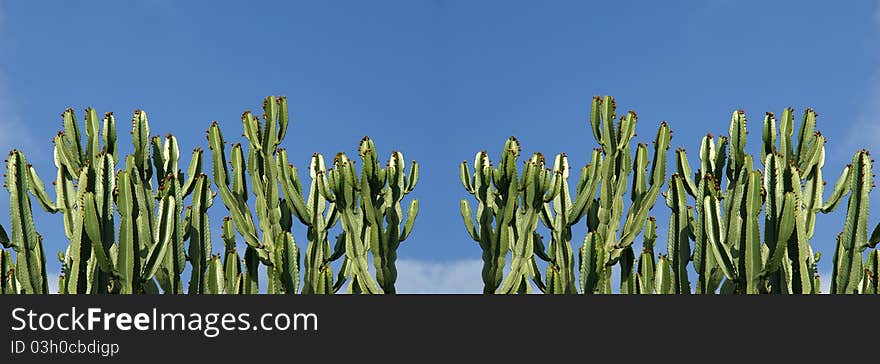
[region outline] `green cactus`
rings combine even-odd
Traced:
[[[353,163],[344,153],[338,153],[334,159],[334,168],[326,170],[327,179],[318,178],[318,189],[325,199],[335,204],[337,212],[340,216],[343,232],[337,237],[338,244],[342,244],[345,254],[337,285],[343,284],[346,280],[350,281],[349,288],[349,293],[357,293],[376,294],[381,293],[378,283],[369,272],[368,254],[371,248],[370,239],[365,213],[359,203],[359,187],[358,176]]]
[[[559,165],[554,173],[545,169],[544,157],[539,153],[535,153],[525,165],[519,184],[521,191],[521,204],[515,215],[514,228],[510,242],[510,249],[512,253],[511,269],[507,276],[502,282],[499,292],[508,294],[515,293],[528,293],[531,287],[529,280],[540,282],[539,272],[534,258],[537,222],[547,203],[553,200],[559,192],[564,177]],[[558,275],[552,275],[547,278],[557,281],[547,281],[553,285],[561,283]],[[553,286],[552,291],[565,290]]]
[[[592,100],[590,121],[595,139],[601,146],[601,163],[599,196],[595,207],[588,210],[588,237],[581,249],[581,257],[592,256],[593,264],[581,264],[582,288],[583,293],[611,293],[610,280],[611,266],[621,262],[621,293],[636,293],[633,271],[634,257],[632,245],[638,235],[644,230],[650,212],[657,200],[666,175],[666,155],[671,137],[671,131],[665,122],[660,125],[654,143],[654,154],[649,172],[647,166],[647,146],[641,143],[637,146],[635,156],[631,154],[631,141],[635,134],[637,115],[632,111],[627,112],[615,126],[616,104],[613,98],[607,96],[603,98],[596,97]],[[623,201],[631,173],[633,177],[630,195],[631,203],[621,226],[624,209]],[[586,244],[599,244],[599,246],[590,246]]]
[[[507,253],[511,248],[512,232],[515,227],[519,190],[519,177],[516,164],[521,151],[520,143],[512,136],[506,142],[502,151],[501,164],[494,169],[487,153],[483,151],[478,153],[475,158],[473,175],[469,170],[466,162],[461,162],[460,177],[466,191],[474,196],[478,202],[476,216],[474,216],[466,199],[461,199],[461,212],[468,234],[481,246],[483,263],[482,274],[485,294],[493,294],[501,286]]]
[[[152,188],[153,168],[150,164],[149,127],[145,112],[136,110],[131,124],[135,154],[126,157],[126,168],[117,171],[117,146],[115,116],[108,112],[99,123],[96,111],[90,108],[85,111],[85,146],[74,111],[68,108],[62,115],[63,130],[53,139],[57,178],[55,182],[55,202],[51,199],[33,166],[27,168],[28,189],[47,213],[63,213],[64,231],[71,243],[61,255],[62,275],[59,279],[59,293],[157,293],[154,275],[167,293],[183,293],[180,278],[184,268],[182,218],[183,199],[191,192],[195,176],[201,173],[201,150],[194,152],[187,181],[177,166],[178,154],[176,138],[168,135],[164,144],[159,136],[152,139],[152,160],[161,179],[158,192]],[[160,231],[171,233],[166,241],[153,233]],[[117,211],[120,221],[117,240],[115,224]],[[161,215],[154,216],[158,199]],[[167,212],[164,205],[171,205]]]
[[[18,288],[22,294],[48,294],[48,281],[46,277],[45,256],[43,251],[42,238],[35,228],[32,212],[31,203],[28,191],[35,182],[31,177],[28,170],[34,168],[27,163],[23,152],[13,149],[7,160],[7,169],[5,186],[10,193],[11,239],[2,239],[9,241],[3,246],[10,246],[16,253],[15,271]],[[9,270],[4,269],[4,274],[9,274]],[[17,283],[10,282],[10,288]]]
[[[539,217],[544,226],[551,230],[551,238],[550,243],[546,251],[539,235],[535,234],[535,253],[541,259],[547,262],[545,293],[556,294],[576,294],[578,282],[575,277],[575,261],[571,244],[571,227],[586,215],[597,189],[599,164],[599,151],[594,151],[591,163],[583,168],[576,192],[576,197],[573,202],[568,183],[568,179],[570,172],[567,156],[563,153],[556,156],[551,174],[554,174],[548,186],[558,191],[549,193],[546,197],[552,199],[544,204]]]
[[[635,255],[631,246],[644,229],[666,178],[666,159],[671,133],[666,123],[661,123],[654,142],[654,154],[649,171],[648,166],[648,147],[643,144],[638,145],[633,157],[629,143],[635,135],[636,113],[630,112],[615,126],[615,105],[612,97],[594,98],[590,120],[595,138],[602,147],[594,151],[590,162],[583,170],[574,195],[569,189],[567,181],[569,170],[567,157],[563,154],[556,156],[553,169],[545,172],[543,157],[536,153],[526,164],[522,176],[517,175],[516,162],[520,149],[518,141],[511,137],[505,145],[500,166],[494,169],[485,152],[478,153],[475,159],[475,169],[472,173],[465,162],[461,166],[461,180],[466,190],[477,198],[478,208],[475,216],[466,200],[461,200],[462,215],[470,237],[479,243],[483,252],[483,271],[484,293],[506,293],[527,292],[530,279],[545,293],[576,293],[579,285],[584,293],[611,293],[611,266],[621,262],[621,292],[636,293]],[[578,268],[581,277],[575,282],[573,254],[571,250],[571,227],[585,217],[587,221],[588,233],[580,250]],[[552,232],[548,250],[535,230],[538,219]],[[548,263],[546,283],[542,283],[534,255]],[[624,219],[624,199],[631,173],[633,177],[630,197],[631,203]],[[512,251],[511,273],[502,280],[508,250]]]
[[[235,234],[233,224],[230,218],[226,217],[223,221],[222,230],[222,236],[224,243],[223,274],[225,294],[239,294],[243,293],[244,283],[244,273],[241,266],[241,259],[236,250],[236,245]]]
[[[654,257],[654,246],[657,236],[657,227],[654,217],[649,217],[645,231],[642,251],[639,257],[635,280],[636,288],[636,293],[641,294],[655,294],[655,285],[657,264]]]
[[[848,189],[850,193],[843,231],[837,236],[837,249],[835,250],[834,263],[831,280],[831,294],[849,294],[857,292],[864,273],[862,256],[865,249],[876,244],[876,242],[869,241],[867,233],[867,223],[869,203],[869,194],[873,186],[872,159],[867,151],[861,150],[854,156],[851,166]]]
[[[0,227],[0,244],[4,249],[0,249],[0,294],[15,294],[19,293],[18,282],[16,276],[15,265],[16,263],[12,252],[6,249],[11,248],[10,240],[5,230],[1,224]]]
[[[307,198],[303,199],[303,194],[296,167],[288,163],[287,151],[281,150],[279,166],[281,177],[282,189],[288,207],[302,224],[307,226],[307,234],[309,242],[306,253],[304,278],[302,294],[333,294],[340,288],[334,282],[333,272],[330,263],[340,258],[343,253],[344,244],[338,244],[336,250],[332,250],[329,240],[329,230],[335,225],[339,218],[335,204],[327,201],[318,189],[320,184],[326,185],[325,165],[323,156],[316,153],[312,156],[309,168],[309,173],[311,180]]]
[[[361,172],[359,190],[365,225],[364,236],[368,236],[370,248],[376,271],[377,282],[385,294],[393,294],[397,291],[394,286],[397,278],[396,261],[398,248],[409,236],[412,231],[419,206],[417,199],[410,200],[405,219],[401,205],[403,197],[413,191],[419,176],[419,164],[412,160],[409,172],[405,172],[405,161],[402,152],[393,151],[385,169],[378,162],[378,155],[373,141],[365,136],[361,141],[358,150],[364,165]]]
[[[819,285],[816,276],[818,257],[809,244],[818,212],[828,213],[834,209],[846,191],[844,186],[849,177],[848,166],[830,199],[823,204],[823,174],[825,137],[815,131],[816,113],[810,109],[806,109],[796,145],[793,141],[793,109],[785,109],[778,131],[775,116],[768,112],[764,119],[761,154],[765,172],[753,171],[752,157],[745,152],[746,119],[743,110],[734,111],[730,124],[730,137],[718,137],[717,145],[711,134],[702,140],[700,152],[701,168],[692,176],[684,149],[677,151],[676,166],[678,175],[683,176],[685,189],[695,200],[695,217],[693,222],[694,266],[698,276],[697,293],[714,293],[720,287],[723,293],[818,293]],[[756,220],[762,206],[766,206],[762,237]],[[722,170],[726,170],[726,189],[721,189]],[[725,152],[729,141],[729,153]]]
[[[246,162],[241,144],[233,145],[231,155],[232,177],[226,167],[225,144],[217,122],[213,123],[207,133],[213,161],[214,182],[225,205],[229,211],[236,230],[251,249],[246,254],[246,261],[255,254],[267,268],[267,290],[270,294],[283,293],[297,293],[299,282],[299,251],[293,240],[291,211],[282,201],[279,189],[279,146],[285,135],[289,120],[286,98],[269,96],[263,102],[263,123],[248,110],[241,117],[245,136],[249,143]],[[251,208],[248,204],[248,191],[247,176],[249,176],[250,188],[256,199],[253,210],[256,214],[259,225],[255,225]],[[252,289],[259,283],[251,266],[248,271],[246,286]]]

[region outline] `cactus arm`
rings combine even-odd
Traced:
[[[112,112],[107,112],[102,120],[102,136],[104,148],[104,152],[112,156],[114,161],[118,160],[117,135],[115,117]]]
[[[419,209],[419,205],[418,200],[412,200],[407,210],[407,216],[405,221],[403,230],[400,233],[398,240],[401,242],[405,241],[411,233],[414,226],[415,219],[418,214]]]
[[[694,182],[692,177],[693,173],[689,164],[687,157],[686,152],[683,148],[676,149],[676,173],[681,176],[684,180],[685,184],[684,185],[688,194],[695,197],[697,192],[697,188]]]
[[[151,279],[155,275],[165,258],[166,252],[171,244],[172,236],[173,232],[172,221],[175,218],[174,213],[174,200],[172,196],[165,196],[159,203],[160,214],[161,213],[157,226],[157,231],[155,235],[156,242],[151,247],[147,255],[146,263],[144,266],[144,270],[141,276],[141,280],[144,281]]]
[[[27,168],[28,172],[29,184],[28,183],[29,192],[36,197],[38,201],[44,210],[50,213],[57,213],[59,210],[52,201],[47,192],[44,184],[33,166],[29,165]]]
[[[729,150],[729,157],[726,171],[728,179],[734,179],[745,164],[746,155],[745,151],[746,141],[746,119],[744,110],[738,110],[733,112],[731,119],[729,130],[729,141],[730,145]]]
[[[205,274],[209,270],[212,258],[210,228],[210,222],[208,218],[207,211],[209,207],[209,196],[211,192],[209,188],[210,182],[205,174],[199,174],[194,180],[191,214],[191,221],[189,235],[188,259],[192,267],[188,289],[189,294],[197,294],[206,293],[206,280],[210,282],[211,278],[205,278]]]
[[[110,254],[109,249],[113,242],[104,242],[102,231],[101,218],[98,214],[96,205],[95,196],[92,192],[87,192],[82,203],[84,205],[83,214],[85,231],[91,241],[93,247],[93,251],[97,259],[98,264],[103,272],[112,274],[115,273],[115,268],[113,263],[110,258]]]
[[[1,224],[0,227],[0,245],[2,245],[2,247],[7,249],[12,248],[11,242],[5,229]]]
[[[139,278],[136,275],[139,270],[139,263],[140,263],[137,239],[138,238],[135,219],[136,209],[136,203],[133,188],[129,171],[123,170],[117,176],[118,195],[117,198],[117,209],[120,215],[120,221],[118,241],[116,266],[118,270],[121,294],[132,294],[135,290],[135,280]]]
[[[761,160],[765,161],[767,156],[777,153],[776,141],[777,137],[777,128],[775,116],[772,112],[767,112],[764,118],[762,139],[763,143],[761,153]]]
[[[840,176],[835,183],[830,197],[821,208],[820,211],[824,213],[829,213],[833,211],[842,200],[843,196],[851,191],[851,177],[853,166],[852,164],[848,164],[843,170]]]
[[[226,288],[222,263],[219,257],[215,255],[207,259],[206,275],[203,283],[205,288],[203,293],[210,294],[222,294]]]
[[[852,192],[849,198],[846,217],[843,230],[838,238],[838,245],[835,255],[834,268],[832,272],[831,293],[836,294],[847,294],[856,292],[859,281],[862,277],[862,253],[868,245],[867,226],[867,220],[869,208],[869,193],[873,186],[872,161],[867,151],[862,150],[856,153],[852,163],[853,167],[850,189]]]
[[[680,175],[676,174],[671,177],[668,194],[671,198],[673,208],[673,212],[670,216],[669,233],[669,252],[672,256],[671,268],[673,272],[674,282],[674,292],[677,294],[691,294],[691,288],[687,273],[687,267],[691,254],[688,232],[687,206],[683,179]]]
[[[671,260],[664,255],[660,255],[658,259],[655,274],[655,286],[654,288],[657,294],[662,294],[666,295],[671,294],[675,294],[675,280]]]
[[[81,142],[82,138],[76,118],[73,109],[69,108],[62,114],[62,122],[64,130],[63,135],[64,139],[63,148],[68,152],[70,157],[68,160],[71,164],[71,171],[74,171],[78,173],[86,156],[81,148]]]
[[[185,181],[182,186],[183,195],[187,196],[193,193],[195,185],[196,178],[202,174],[202,160],[203,152],[201,148],[195,148],[193,152],[191,159],[186,175],[187,177]]]
[[[656,263],[654,257],[654,244],[656,241],[656,232],[657,228],[654,218],[650,216],[646,226],[642,250],[638,262],[636,282],[636,290],[638,294],[654,294],[655,290],[655,277]]]
[[[786,192],[784,200],[781,206],[781,217],[779,220],[779,226],[776,230],[778,234],[776,247],[772,249],[771,256],[767,266],[763,270],[762,275],[768,275],[777,272],[782,265],[783,258],[786,257],[788,247],[787,243],[791,238],[795,228],[795,204],[796,200],[793,192]]]
[[[783,161],[786,165],[795,159],[794,148],[791,144],[791,138],[794,132],[793,109],[791,108],[786,108],[783,113],[779,126],[780,136],[779,134],[780,145],[780,149],[779,153],[782,153]]]

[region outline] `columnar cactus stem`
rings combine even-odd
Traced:
[[[233,224],[230,218],[226,217],[223,221],[222,230],[222,236],[225,248],[223,264],[224,285],[226,294],[242,294],[244,275],[242,271],[240,257],[236,250],[235,234]]]
[[[9,155],[7,162],[6,187],[10,195],[11,236],[10,243],[16,254],[16,277],[22,293],[29,294],[43,294],[48,293],[48,283],[46,278],[45,259],[42,243],[42,238],[36,231],[32,214],[31,203],[28,191],[31,182],[28,173],[29,166],[23,153],[14,149]]]
[[[862,254],[866,248],[876,243],[869,242],[867,232],[867,221],[869,209],[869,194],[873,186],[872,159],[867,151],[861,150],[854,156],[852,164],[850,183],[848,188],[851,193],[848,203],[845,223],[843,231],[838,235],[831,281],[831,294],[847,294],[856,293],[859,288],[859,283],[863,276],[863,262]]]
[[[649,217],[647,222],[642,249],[642,252],[639,257],[635,280],[636,286],[636,293],[641,294],[655,294],[656,266],[654,249],[654,245],[656,241],[657,233],[657,227],[654,217]]]

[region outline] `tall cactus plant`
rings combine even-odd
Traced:
[[[654,142],[654,155],[649,169],[647,145],[639,144],[632,155],[631,141],[635,134],[637,115],[630,111],[615,125],[615,101],[610,97],[593,99],[590,120],[594,136],[602,148],[594,150],[590,163],[583,169],[575,191],[571,193],[567,180],[570,174],[567,155],[557,155],[552,170],[544,170],[544,159],[538,153],[527,162],[521,176],[515,167],[520,148],[516,138],[510,138],[505,145],[500,166],[494,169],[485,151],[477,154],[473,173],[464,161],[461,165],[461,179],[465,189],[477,198],[478,206],[475,217],[466,199],[461,201],[461,211],[469,236],[480,244],[483,254],[484,293],[512,293],[526,290],[530,279],[545,293],[577,293],[578,285],[583,293],[611,293],[611,266],[621,263],[621,292],[637,293],[636,260],[632,245],[648,224],[650,211],[656,202],[666,176],[666,155],[672,133],[666,123],[661,123]],[[571,250],[571,227],[586,217],[588,232],[579,254],[579,281],[575,280],[573,254]],[[551,231],[550,246],[546,248],[532,221],[539,221]],[[534,255],[548,263],[546,285],[539,277]],[[508,250],[512,252],[511,273],[502,281]],[[629,187],[632,174],[629,209],[624,209],[624,197]]]
[[[331,294],[337,292],[344,280],[335,281],[331,264],[344,254],[344,244],[337,244],[335,249],[332,248],[329,239],[329,230],[337,223],[339,216],[335,203],[329,203],[319,190],[319,186],[327,184],[325,172],[326,168],[323,156],[316,153],[312,156],[309,168],[309,173],[311,180],[307,196],[303,198],[303,193],[297,170],[293,165],[288,163],[288,158],[286,151],[282,150],[280,156],[280,177],[285,200],[289,208],[301,223],[307,227],[308,245],[305,258],[302,294]]]
[[[216,122],[212,124],[208,132],[209,145],[212,153],[214,182],[224,203],[231,215],[235,228],[249,246],[250,255],[256,254],[267,267],[267,290],[270,294],[283,293],[296,293],[299,285],[299,252],[291,232],[292,220],[290,209],[282,201],[279,189],[279,147],[286,133],[289,120],[286,98],[270,96],[263,101],[263,123],[248,110],[241,117],[245,137],[248,142],[248,153],[246,158],[241,144],[233,145],[231,155],[232,176],[227,170],[226,143]],[[248,204],[248,179],[255,198],[253,208]],[[252,211],[256,213],[258,225],[254,223]]]
[[[634,253],[632,247],[634,240],[645,228],[650,212],[657,200],[666,177],[666,155],[671,137],[671,131],[666,123],[661,123],[654,141],[654,149],[650,172],[648,171],[647,146],[639,143],[633,156],[630,142],[635,135],[637,114],[631,110],[621,117],[615,126],[616,104],[611,96],[595,97],[591,104],[590,122],[595,140],[601,145],[601,159],[594,168],[600,168],[599,177],[600,181],[599,196],[587,213],[588,233],[580,252],[581,259],[580,270],[583,293],[611,293],[611,266],[620,262],[621,268],[620,289],[622,293],[635,293],[634,274]],[[631,174],[633,179],[630,195],[631,203],[621,224],[624,213],[624,199]],[[589,200],[594,196],[586,196]]]
[[[874,187],[872,166],[873,162],[867,150],[861,150],[856,153],[848,170],[846,190],[850,193],[846,213],[846,218],[842,232],[838,235],[831,280],[831,294],[850,294],[859,292],[862,284],[872,287],[871,281],[876,279],[877,268],[876,259],[876,251],[872,251],[869,258],[873,255],[873,261],[863,262],[863,253],[867,248],[876,246],[880,238],[880,224],[869,239],[867,232],[867,221],[869,209],[869,193]]]
[[[761,148],[763,171],[755,170],[751,156],[744,151],[747,137],[745,111],[739,110],[732,114],[728,137],[722,136],[715,140],[711,134],[703,138],[700,149],[700,168],[692,175],[685,151],[681,149],[677,152],[676,167],[686,191],[694,200],[691,240],[695,242],[693,254],[694,267],[698,277],[696,293],[714,293],[720,288],[722,293],[819,293],[819,283],[815,276],[818,257],[808,242],[813,234],[817,213],[833,211],[844,191],[837,185],[830,199],[823,203],[824,137],[816,131],[816,113],[809,108],[805,111],[797,139],[793,141],[794,129],[794,111],[789,108],[784,111],[778,128],[774,114],[768,112],[764,118]],[[764,207],[763,237],[759,230],[757,218]],[[726,176],[726,188],[722,189],[722,180]]]
[[[155,137],[149,142],[149,128],[145,111],[135,111],[132,123],[134,153],[126,158],[126,168],[117,171],[117,145],[115,116],[108,112],[100,122],[95,110],[90,108],[85,111],[85,142],[82,137],[75,113],[70,108],[62,114],[63,130],[53,139],[57,178],[55,182],[55,201],[51,199],[35,169],[28,167],[28,188],[48,213],[63,213],[64,231],[71,243],[60,257],[62,264],[62,275],[59,280],[59,293],[159,293],[154,277],[165,293],[184,293],[181,278],[185,266],[183,200],[192,191],[196,175],[201,173],[201,150],[194,152],[187,180],[177,166],[179,155],[176,139],[170,135],[165,138]],[[159,182],[157,191],[153,186],[153,167]],[[119,216],[118,240],[116,226],[117,211]],[[202,211],[200,217],[207,217],[206,211]],[[150,143],[153,149],[151,166]],[[156,217],[157,199],[159,213]]]
[[[34,169],[27,162],[23,153],[17,150],[12,150],[7,160],[7,169],[5,186],[10,193],[11,240],[7,237],[4,230],[2,234],[4,247],[10,247],[16,252],[15,267],[11,265],[11,254],[4,251],[2,264],[4,293],[13,293],[17,291],[27,294],[43,294],[48,293],[48,280],[46,276],[45,257],[41,236],[36,230],[34,223],[30,198],[28,191],[38,190],[40,182],[35,179],[37,175],[29,173]]]
[[[290,163],[286,150],[279,148],[287,131],[289,120],[286,98],[269,96],[263,102],[263,123],[248,111],[242,115],[244,134],[249,143],[246,157],[241,144],[232,145],[231,152],[232,175],[227,168],[226,144],[217,122],[211,125],[208,135],[214,169],[214,182],[224,203],[229,211],[235,229],[247,243],[243,292],[252,293],[259,282],[254,274],[260,262],[268,267],[268,293],[298,293],[300,281],[300,253],[292,234],[293,218],[307,227],[309,244],[306,251],[302,294],[328,294],[337,292],[346,280],[351,280],[350,291],[357,293],[393,293],[397,274],[395,266],[397,248],[411,233],[418,208],[418,200],[412,200],[405,218],[401,207],[402,197],[412,191],[418,179],[418,165],[414,161],[407,174],[402,153],[394,152],[386,168],[380,168],[373,143],[368,137],[362,140],[359,150],[365,166],[359,177],[353,162],[341,153],[334,158],[333,168],[326,169],[323,157],[317,154],[313,155],[309,170],[311,185],[305,198],[296,168]],[[343,231],[336,239],[335,247],[330,247],[329,232],[337,222],[341,222]],[[330,263],[345,256],[338,278],[334,281]],[[371,252],[378,279],[371,276],[368,259]],[[256,199],[252,207],[249,203],[249,189]],[[251,210],[257,214],[256,225]]]
[[[419,206],[417,199],[411,199],[405,218],[401,206],[404,196],[413,191],[419,179],[419,164],[412,160],[409,172],[405,170],[405,159],[401,152],[393,151],[385,169],[381,167],[375,145],[369,137],[365,137],[361,140],[358,150],[363,163],[360,179],[359,190],[365,225],[365,236],[369,236],[369,243],[377,278],[377,282],[384,293],[391,294],[396,293],[395,284],[397,277],[396,262],[398,248],[409,236],[413,229]]]
[[[510,248],[518,205],[519,185],[520,180],[516,164],[522,148],[516,138],[511,137],[504,144],[500,165],[494,169],[486,151],[477,153],[474,164],[474,173],[470,172],[466,162],[462,162],[460,170],[461,181],[465,189],[477,199],[478,204],[475,217],[466,199],[461,199],[461,213],[469,236],[481,246],[483,262],[482,275],[485,294],[493,294],[501,286],[507,254]]]

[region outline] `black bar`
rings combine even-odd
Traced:
[[[7,316],[4,322],[6,362],[46,361],[59,362],[145,362],[176,363],[187,360],[227,362],[274,358],[293,363],[306,359],[321,359],[331,363],[352,357],[370,363],[387,360],[421,362],[432,358],[491,359],[536,357],[551,360],[573,358],[581,362],[600,354],[620,355],[630,360],[635,355],[659,355],[671,358],[706,349],[724,357],[768,350],[809,354],[812,350],[833,345],[869,349],[877,346],[876,315],[880,302],[876,298],[832,296],[803,297],[737,296],[535,296],[425,295],[373,296],[66,296],[3,296],[0,300],[0,312]],[[106,313],[181,313],[188,317],[197,312],[205,323],[209,313],[249,314],[254,321],[265,313],[315,313],[318,329],[278,331],[218,331],[216,338],[205,335],[206,330],[180,331],[169,330],[123,331],[98,327],[92,331],[51,331],[12,330],[23,324],[12,315],[15,308],[22,319],[27,310],[55,315],[97,308]],[[34,354],[53,344],[79,343],[94,344],[95,354]],[[101,356],[112,350],[114,343],[119,350],[113,356]],[[16,346],[24,352],[15,355]],[[865,336],[858,333],[867,328]]]

